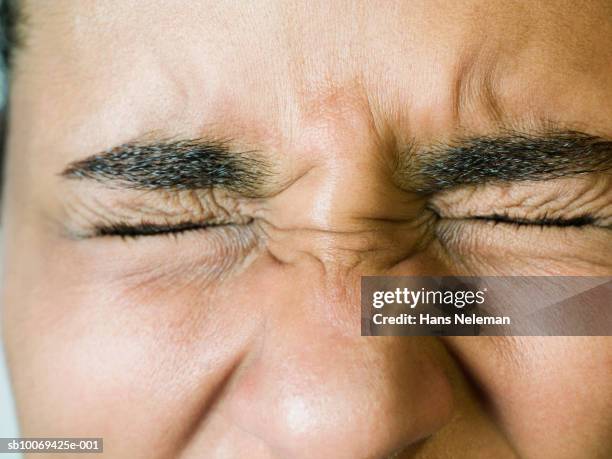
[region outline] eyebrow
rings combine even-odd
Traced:
[[[548,180],[592,173],[605,173],[612,170],[612,141],[577,131],[550,131],[534,134],[506,131],[499,136],[478,136],[459,139],[449,144],[437,144],[426,147],[413,146],[402,155],[394,179],[404,189],[422,194],[429,194],[461,186]],[[137,190],[182,190],[220,188],[248,196],[263,196],[265,187],[271,176],[271,166],[254,151],[234,151],[226,141],[198,139],[175,141],[158,141],[150,143],[127,143],[71,164],[61,173],[63,177],[73,179],[88,179],[108,185]]]
[[[438,144],[424,148],[413,146],[400,162],[396,177],[400,186],[422,193],[427,194],[462,186],[531,181],[542,181],[594,173],[609,173],[612,169],[612,141],[578,131],[551,131],[537,133],[524,133],[512,131],[505,131],[499,136],[483,136],[463,138],[448,144]]]
[[[265,184],[270,175],[269,165],[255,151],[234,151],[227,141],[200,139],[173,141],[159,141],[151,143],[127,143],[79,161],[71,163],[61,174],[64,178],[75,179],[88,179],[112,186],[138,190],[185,190],[219,188],[245,195],[256,196],[262,193]]]

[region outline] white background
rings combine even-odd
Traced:
[[[13,400],[11,394],[10,385],[8,379],[3,350],[2,340],[0,340],[0,438],[13,437],[18,437]],[[18,454],[9,453],[9,454],[0,454],[0,459],[19,459],[22,457]],[[2,269],[1,262],[0,264],[0,275]],[[0,309],[2,306],[0,303]]]

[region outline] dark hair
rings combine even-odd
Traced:
[[[18,16],[17,0],[0,0],[0,45],[2,60],[2,62],[5,68],[9,66],[11,58],[11,53],[18,40],[17,37],[17,27],[16,27]]]
[[[17,23],[19,19],[18,0],[0,0],[0,180],[3,176],[4,168],[4,163],[5,139],[7,123],[7,111],[9,78],[13,52],[18,43]]]

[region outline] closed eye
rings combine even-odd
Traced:
[[[588,216],[583,216],[571,218],[548,218],[548,217],[533,219],[528,219],[513,217],[501,214],[492,214],[494,215],[482,216],[475,216],[470,218],[477,220],[482,220],[497,223],[511,224],[521,226],[559,227],[582,227],[595,224],[595,218]]]
[[[149,236],[170,235],[174,235],[191,231],[201,231],[230,226],[236,223],[213,221],[202,222],[188,221],[173,223],[161,224],[143,221],[143,222],[136,224],[117,223],[103,226],[97,226],[94,231],[93,237],[110,237],[115,236],[123,238],[133,238]],[[240,222],[241,225],[247,224],[251,222]]]
[[[570,218],[556,217],[550,217],[545,214],[539,217],[533,218],[525,218],[503,214],[495,213],[488,215],[476,215],[461,217],[446,216],[434,205],[430,203],[426,208],[435,214],[439,219],[475,220],[495,224],[505,224],[523,227],[550,227],[557,228],[576,227],[578,228],[597,224],[599,220],[590,215],[582,215]]]

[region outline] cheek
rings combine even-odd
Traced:
[[[609,376],[612,365],[612,337],[546,337],[454,337],[448,339],[455,352],[471,372],[488,399],[492,401],[494,408],[506,430],[517,445],[523,445],[525,457],[538,457],[544,444],[548,448],[570,445],[564,439],[572,439],[573,447],[582,448],[582,452],[574,454],[555,450],[555,457],[600,457],[589,453],[596,445],[592,443],[593,439],[607,439],[612,428],[612,382]]]
[[[610,337],[575,337],[561,337],[523,338],[527,348],[524,373],[515,377],[513,387],[504,396],[500,393],[498,400],[507,417],[507,424],[515,437],[527,445],[543,444],[545,438],[576,438],[575,454],[568,452],[568,457],[598,457],[604,450],[609,452],[612,447],[612,382],[609,377],[612,366],[612,342]],[[527,421],[525,413],[531,413]]]
[[[241,287],[257,280],[244,273],[223,284],[223,288],[204,288],[186,273],[174,289],[160,288],[161,283],[171,282],[170,276],[136,281],[130,277],[109,285],[108,279],[100,275],[94,264],[78,264],[64,256],[65,262],[57,265],[49,260],[41,262],[36,276],[16,275],[7,286],[8,307],[5,314],[7,348],[24,435],[102,436],[117,448],[130,445],[135,449],[168,448],[167,444],[154,445],[152,439],[178,439],[197,423],[219,384],[240,357],[258,321],[261,305],[240,292],[253,291],[251,287]],[[27,289],[24,279],[37,287]]]
[[[602,247],[609,247],[612,241],[609,231],[595,228],[514,228],[510,225],[467,222],[456,222],[449,220],[440,222],[436,231],[438,240],[459,274],[509,276],[519,275],[528,276],[546,275],[551,276],[609,276],[612,271],[612,264],[608,252]]]

